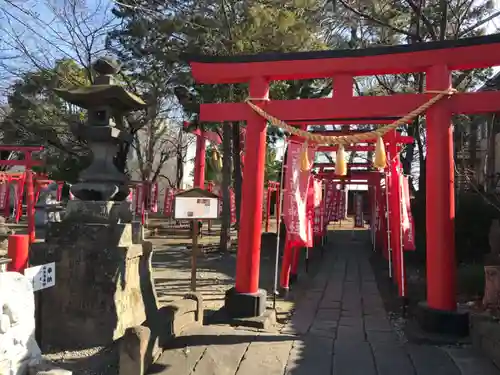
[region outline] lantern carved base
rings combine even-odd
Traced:
[[[130,203],[123,201],[119,202],[111,201],[86,201],[74,200],[68,202],[64,218],[65,221],[76,221],[90,223],[94,224],[99,223],[130,223],[132,220],[132,213],[130,209]]]
[[[158,310],[156,294],[154,288],[151,263],[152,249],[151,243],[146,241],[141,244],[132,243],[132,224],[114,223],[91,223],[74,220],[75,213],[70,211],[70,215],[59,223],[50,223],[46,233],[46,243],[33,243],[31,264],[35,265],[56,262],[56,286],[41,291],[41,319],[43,323],[39,328],[42,340],[41,345],[42,349],[50,347],[68,350],[101,346],[107,346],[123,336],[128,328],[138,326],[154,318]],[[99,202],[79,202],[89,210],[89,205],[99,206]]]

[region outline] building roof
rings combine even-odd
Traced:
[[[500,71],[499,71],[492,77],[487,80],[483,85],[479,87],[476,91],[483,91],[496,90],[500,88]]]

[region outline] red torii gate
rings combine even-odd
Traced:
[[[33,183],[33,173],[31,169],[34,166],[42,165],[42,161],[35,160],[31,157],[33,152],[38,152],[43,150],[43,146],[32,146],[10,145],[0,145],[0,151],[20,152],[24,155],[24,159],[18,160],[19,159],[9,160],[0,160],[0,165],[7,166],[25,166],[26,179],[25,182],[27,189],[26,193],[27,201],[27,210],[28,232],[30,243],[35,241],[35,234],[34,211],[35,201]]]
[[[196,187],[204,188],[205,180],[205,168],[206,146],[206,142],[207,140],[216,144],[220,144],[222,140],[218,134],[214,132],[206,131],[200,129],[196,129],[191,131],[192,134],[196,136],[196,150],[194,166],[194,180],[193,185]],[[189,128],[189,122],[184,122],[184,128]]]
[[[451,87],[451,70],[466,70],[491,67],[500,64],[500,34],[459,40],[354,50],[283,53],[228,57],[212,56],[190,57],[192,73],[197,83],[208,84],[248,83],[250,100],[273,116],[291,124],[295,122],[322,123],[387,123],[391,119],[400,118],[432,99],[433,93],[398,94],[387,96],[353,96],[353,81],[356,76],[426,72],[426,90],[444,92]],[[486,92],[458,93],[427,110],[427,193],[432,199],[427,200],[427,306],[422,306],[441,319],[452,319],[456,310],[454,235],[454,187],[453,144],[451,120],[453,114],[470,114],[499,111],[500,107],[500,92]],[[246,170],[251,171],[252,177],[244,180],[239,244],[235,287],[226,294],[226,306],[232,315],[253,316],[263,313],[265,292],[258,290],[265,152],[266,148],[266,121],[245,103],[211,103],[200,106],[200,120],[206,122],[247,121],[246,150]],[[333,97],[317,99],[269,100],[269,82],[276,80],[316,79],[317,78],[333,78]],[[390,154],[397,154],[396,143],[391,142]]]

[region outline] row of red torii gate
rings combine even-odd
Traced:
[[[452,87],[452,71],[478,69],[500,65],[500,34],[465,39],[365,49],[286,53],[273,53],[243,56],[186,56],[197,84],[248,84],[248,98],[244,103],[200,103],[200,122],[246,122],[245,158],[235,287],[226,293],[225,307],[230,315],[236,317],[261,316],[265,310],[266,292],[259,288],[259,269],[266,144],[266,128],[268,124],[280,127],[293,135],[294,141],[302,143],[302,151],[341,151],[363,147],[367,150],[375,146],[388,148],[384,167],[366,180],[372,190],[371,197],[377,197],[379,189],[387,191],[386,209],[389,219],[383,231],[388,232],[387,241],[396,281],[401,296],[405,294],[403,251],[401,236],[401,176],[399,154],[405,141],[396,130],[401,124],[411,126],[417,116],[425,115],[426,125],[426,225],[427,301],[420,303],[422,328],[453,331],[468,324],[466,315],[457,310],[456,293],[454,174],[452,117],[456,114],[476,114],[500,111],[500,95],[499,91],[459,92]],[[355,77],[407,73],[425,73],[425,88],[423,92],[401,93],[385,96],[355,96],[354,91]],[[271,81],[325,79],[333,79],[332,98],[269,100],[269,89]],[[307,125],[347,125],[370,124],[376,126],[376,130],[360,135],[314,135],[307,131]],[[329,179],[336,180],[338,176],[329,175]],[[312,159],[303,156],[302,161]],[[250,178],[244,178],[249,170]]]
[[[349,176],[336,176],[335,163],[314,163],[310,170],[301,170],[300,165],[301,142],[297,142],[292,138],[286,146],[288,156],[283,169],[284,182],[282,180],[284,196],[281,197],[280,183],[268,181],[265,187],[262,203],[264,217],[265,231],[269,232],[271,194],[276,192],[276,208],[275,212],[278,226],[281,218],[281,206],[283,205],[283,219],[286,228],[279,286],[284,293],[290,288],[290,280],[297,278],[300,252],[303,248],[307,250],[323,242],[329,223],[345,219],[347,210],[347,192],[346,185],[368,185],[369,209],[368,215],[373,244],[389,262],[389,276],[393,277],[393,269],[401,298],[405,296],[405,283],[403,250],[415,250],[414,225],[411,213],[408,177],[403,176],[401,163],[396,159],[384,170],[376,170],[371,163],[349,163]],[[195,160],[195,186],[205,186],[212,192],[213,183],[204,184],[206,141],[213,141],[218,137],[216,133],[198,130],[194,132],[197,137],[197,150]],[[364,228],[363,195],[355,195],[354,209],[355,215],[354,226]],[[164,212],[169,218],[172,214],[174,191],[170,189],[166,198]],[[375,146],[358,145],[350,147],[350,151],[375,151]],[[231,189],[231,222],[235,222],[234,193]],[[396,139],[402,143],[410,143],[414,138],[396,135]],[[400,214],[391,221],[390,208],[399,210]],[[321,147],[319,151],[332,151],[331,147]],[[310,147],[311,159],[316,150]]]

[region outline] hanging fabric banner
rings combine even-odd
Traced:
[[[164,209],[164,215],[168,217],[171,217],[173,212],[173,205],[175,192],[173,188],[168,188],[165,190]],[[137,195],[137,191],[136,189],[136,193]]]
[[[150,208],[150,212],[154,213],[158,212],[158,184],[156,181],[152,186],[151,191]]]
[[[302,148],[301,144],[290,142],[288,147],[287,168],[285,187],[287,193],[284,197],[284,222],[286,226],[290,242],[295,246],[306,246],[308,238],[306,210],[307,195],[309,185],[310,171],[301,171],[300,159]],[[308,156],[309,160],[314,160],[315,149],[308,148]]]
[[[339,197],[338,216],[338,220],[345,220],[346,218],[347,208],[348,190],[344,188],[339,190]]]
[[[409,184],[408,177],[402,175],[400,180],[401,191],[402,217],[403,246],[404,250],[412,251],[416,249],[415,242],[414,234],[415,232],[414,223],[411,212],[410,198],[409,191]]]
[[[222,217],[223,209],[223,196],[221,195],[219,195],[219,201],[218,199],[219,205],[219,212],[218,210],[219,217]]]
[[[329,224],[332,219],[333,215],[334,201],[335,187],[335,183],[332,181],[327,181],[325,184],[325,188],[324,209],[324,215],[323,222],[324,230],[326,230],[326,228]]]
[[[335,204],[334,208],[335,212],[333,220],[335,221],[339,221],[345,219],[345,195],[346,191],[338,188],[340,187],[336,187],[335,196]]]
[[[310,177],[309,180],[309,184],[307,193],[306,206],[306,229],[307,237],[306,241],[304,245],[306,247],[313,247],[313,228],[314,224],[315,204],[314,178]]]
[[[331,220],[334,221],[338,221],[340,220],[340,216],[341,196],[341,189],[340,191],[337,185],[334,190],[334,191],[333,211]]]
[[[267,211],[267,204],[269,197],[269,189],[265,188],[264,187],[263,200],[262,209],[264,214],[264,218],[265,220],[265,215]]]
[[[7,200],[7,192],[8,186],[6,183],[2,183],[1,185],[0,183],[0,210],[5,210],[6,205],[8,205]]]
[[[315,236],[319,236],[323,235],[323,213],[324,209],[322,189],[322,181],[320,180],[314,179],[314,194],[315,198],[314,217],[314,222],[313,233]]]
[[[57,182],[57,186],[56,199],[59,203],[62,199],[62,193],[64,185],[64,182]]]
[[[359,194],[355,194],[354,205],[355,203],[355,227],[360,228],[364,227],[363,206],[363,197],[362,195],[358,193]]]
[[[231,189],[230,192],[230,208],[231,220],[231,224],[237,223],[236,222],[236,209],[235,198],[235,194],[234,189]]]

